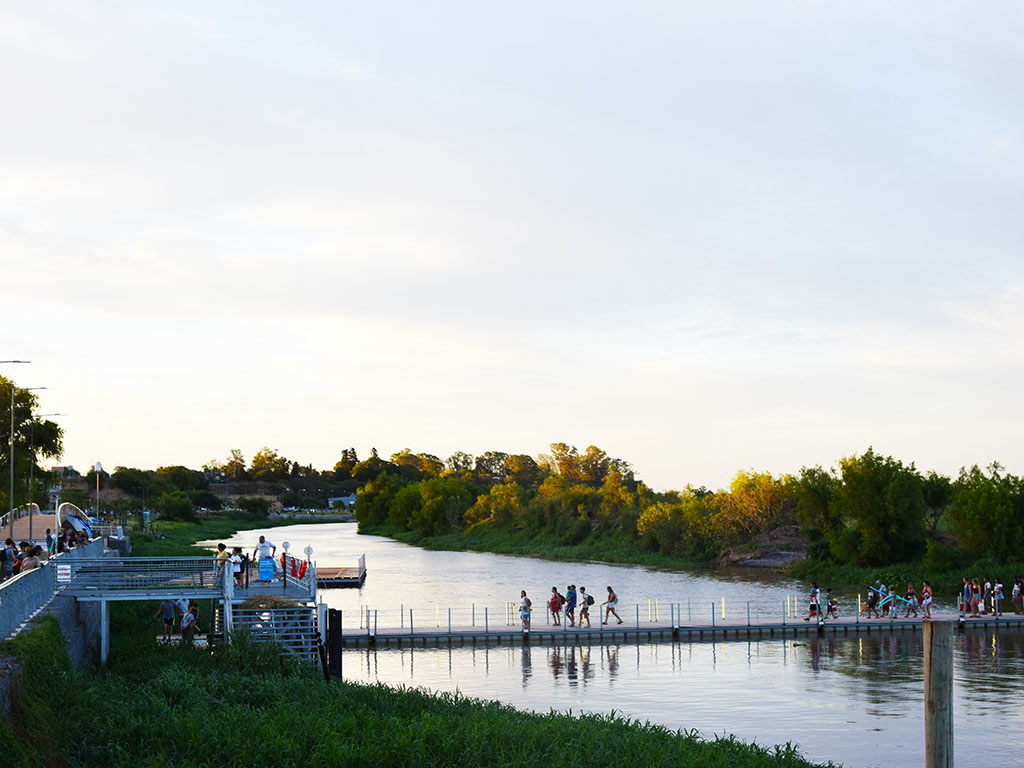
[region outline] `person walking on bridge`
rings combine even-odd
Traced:
[[[603,624],[607,624],[609,615],[613,615],[617,618],[618,624],[623,624],[623,621],[616,610],[618,599],[616,594],[610,584],[607,588],[608,597],[604,603],[605,607],[605,616],[602,622]]]
[[[552,587],[552,594],[548,606],[552,617],[554,626],[560,626],[560,618],[564,599],[558,592],[557,587]]]
[[[569,622],[569,626],[571,627],[575,626],[575,608],[577,601],[577,595],[575,585],[569,585],[567,589],[565,607],[565,617]]]
[[[589,617],[589,605],[593,603],[593,597],[586,594],[585,587],[580,586],[580,607],[578,628],[582,628],[585,619],[588,628],[592,628]]]

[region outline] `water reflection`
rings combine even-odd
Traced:
[[[708,736],[729,732],[760,743],[798,742],[804,754],[816,761],[831,760],[853,766],[920,764],[923,760],[923,648],[919,634],[907,632],[844,637],[826,636],[795,640],[586,644],[530,644],[403,649],[353,649],[345,653],[346,678],[425,687],[510,703],[524,709],[617,712],[675,728],[696,728]],[[955,704],[957,761],[964,765],[1024,765],[1024,744],[1014,736],[1024,728],[1024,716],[1019,705],[1024,689],[1024,631],[968,631],[955,636]]]

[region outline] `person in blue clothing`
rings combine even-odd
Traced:
[[[575,626],[575,608],[577,601],[577,597],[575,585],[569,585],[567,589],[566,598],[566,602],[564,607],[566,620],[567,618],[569,622],[569,626]]]

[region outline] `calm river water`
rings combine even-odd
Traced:
[[[793,741],[810,760],[857,766],[923,766],[923,653],[919,634],[881,634],[859,637],[689,643],[677,642],[576,645],[350,650],[344,655],[345,678],[421,687],[504,701],[525,710],[611,712],[676,728],[696,729],[706,736],[727,733],[766,745]],[[502,623],[505,602],[516,600],[524,587],[539,605],[552,586],[587,585],[599,602],[609,583],[620,594],[623,617],[647,619],[657,599],[663,620],[672,601],[699,620],[725,599],[727,617],[741,618],[750,602],[752,615],[781,614],[787,595],[804,595],[806,585],[764,574],[682,573],[596,563],[572,564],[478,553],[430,552],[385,539],[357,535],[353,524],[293,526],[268,532],[268,539],[279,545],[287,539],[296,553],[311,544],[314,559],[323,565],[350,565],[365,551],[369,576],[364,588],[320,592],[330,606],[344,610],[346,627],[358,620],[361,606],[372,606],[380,626],[398,624],[413,607],[418,627],[447,622],[447,609],[453,608],[455,624],[469,623],[475,602],[478,622],[484,607]],[[971,630],[956,637],[955,750],[957,766],[1024,766],[1024,632]],[[224,543],[252,547],[259,532],[245,532]],[[856,604],[849,593],[840,592],[842,607]]]

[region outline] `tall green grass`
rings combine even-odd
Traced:
[[[209,651],[157,645],[145,622],[148,606],[118,605],[112,617],[111,663],[107,673],[73,674],[52,618],[2,650],[18,657],[30,672],[14,727],[0,724],[0,741],[10,765],[131,766],[287,766],[545,766],[652,766],[744,768],[804,768],[809,765],[792,746],[765,748],[727,737],[706,741],[691,733],[682,733],[616,716],[523,713],[500,703],[473,700],[456,695],[339,682],[327,683],[309,665],[281,664],[273,647],[238,644]],[[25,723],[39,723],[37,730],[25,730]]]

